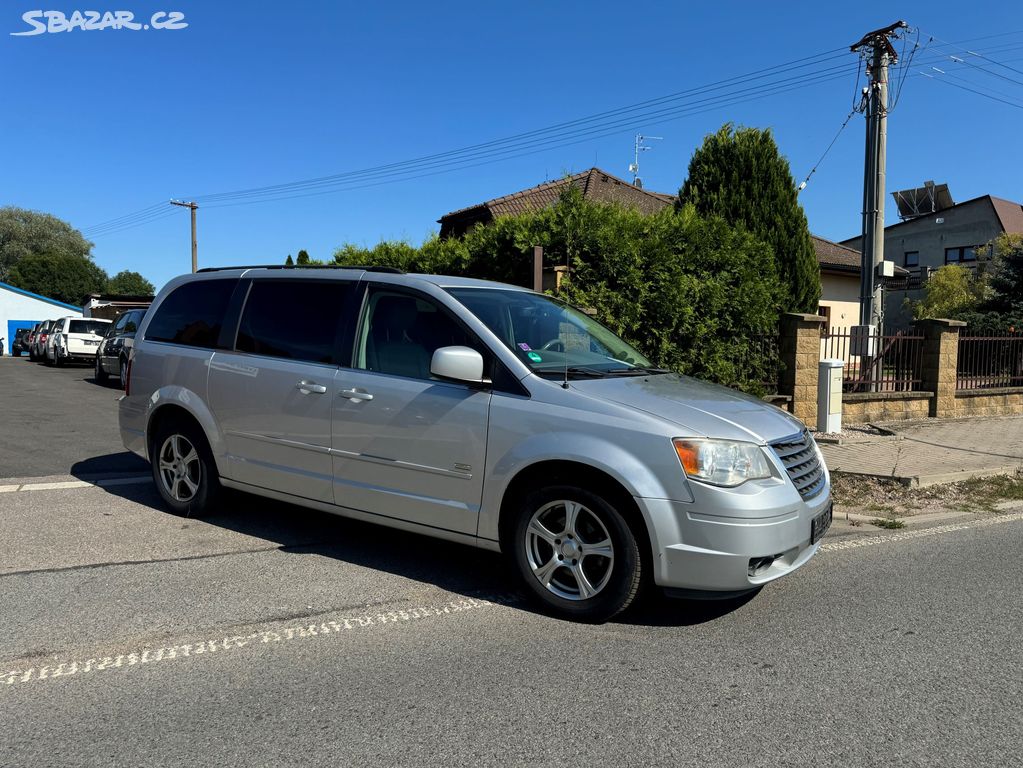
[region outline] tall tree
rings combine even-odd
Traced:
[[[86,240],[81,233],[66,222],[49,214],[9,206],[0,208],[0,281],[9,281],[11,270],[23,258],[30,255],[49,254],[88,257],[93,243]]]
[[[299,265],[307,265],[311,263],[311,260],[306,250],[302,249],[298,251],[296,263]]]
[[[287,266],[292,266],[294,265],[294,261],[291,255],[292,254],[289,254],[286,259],[285,264]]]
[[[687,178],[679,192],[678,208],[690,203],[703,216],[717,215],[733,226],[740,226],[771,247],[779,275],[785,286],[784,309],[799,312],[817,312],[820,295],[820,272],[805,215],[797,199],[797,188],[786,159],[782,157],[770,131],[751,128],[736,128],[726,123],[718,132],[708,135],[690,161]]]
[[[107,274],[90,259],[82,255],[59,254],[30,254],[21,258],[10,271],[10,282],[14,286],[70,304],[81,305],[88,294],[106,292],[109,280]]]
[[[988,308],[1000,312],[1023,313],[1023,233],[1002,233],[982,249],[979,254],[981,257],[991,255],[992,263],[990,285],[993,295],[988,303]]]
[[[138,272],[123,270],[110,279],[107,288],[108,293],[117,295],[140,296],[152,296],[155,292],[155,287]]]

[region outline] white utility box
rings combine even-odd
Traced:
[[[819,362],[817,424],[818,432],[835,433],[841,432],[843,375],[844,361],[840,359],[824,359]]]

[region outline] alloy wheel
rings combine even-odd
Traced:
[[[197,450],[187,438],[179,434],[172,434],[164,442],[158,454],[159,472],[165,491],[175,500],[182,503],[190,502],[199,490],[202,474],[201,463]]]
[[[578,601],[593,598],[603,590],[610,579],[614,565],[614,547],[607,529],[597,514],[581,503],[569,500],[556,500],[543,505],[532,516],[527,526],[524,544],[527,563],[535,578],[550,592],[564,599]]]

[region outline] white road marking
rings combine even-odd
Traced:
[[[93,484],[83,481],[64,481],[58,482],[35,483],[22,485],[19,490],[24,491],[57,490],[59,489],[80,488],[91,487]]]
[[[1023,520],[1023,513],[1014,513],[982,518],[969,522],[956,523],[895,533],[860,537],[852,539],[832,541],[823,543],[820,548],[821,552],[837,551],[924,537]]]
[[[251,653],[254,648],[320,638],[394,624],[403,625],[426,619],[446,617],[497,605],[489,599],[466,597],[435,605],[400,608],[362,615],[341,615],[320,618],[315,622],[282,626],[270,625],[244,635],[219,636],[211,639],[152,648],[145,647],[114,656],[98,656],[82,659],[54,660],[42,666],[0,667],[0,687],[39,682],[103,671],[124,670],[137,666],[175,660],[180,663],[203,656],[233,652]],[[494,599],[506,605],[522,599],[515,595],[494,595]]]
[[[0,485],[0,493],[71,489],[77,488],[110,487],[138,484],[146,484],[152,482],[152,476],[148,475],[90,481],[76,480],[72,481],[42,482]]]

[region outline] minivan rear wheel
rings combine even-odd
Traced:
[[[176,514],[188,517],[201,517],[211,512],[219,499],[221,488],[219,477],[213,457],[203,434],[196,425],[180,420],[175,420],[159,425],[154,436],[150,455],[153,476],[157,489],[167,506]]]
[[[624,610],[634,601],[642,582],[642,560],[637,539],[628,522],[612,502],[599,495],[575,486],[563,485],[543,488],[526,495],[522,501],[510,544],[515,567],[530,593],[546,608],[559,615],[577,620],[603,622]]]

